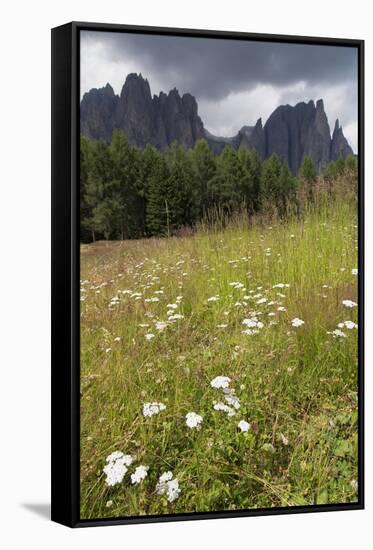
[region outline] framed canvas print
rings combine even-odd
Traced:
[[[284,36],[71,22],[52,31],[52,520],[74,526],[359,509],[364,507],[363,448],[363,41],[356,40]]]

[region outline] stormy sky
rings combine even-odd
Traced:
[[[357,49],[350,47],[322,46],[199,38],[144,35],[138,34],[83,31],[81,35],[81,95],[93,88],[99,88],[109,82],[118,95],[128,73],[140,73],[148,79],[153,94],[177,88],[181,94],[189,92],[196,97],[200,115],[206,128],[212,133],[219,136],[233,136],[244,125],[253,125],[260,116],[264,123],[273,110],[281,104],[293,105],[300,101],[323,99],[330,126],[333,131],[335,119],[339,118],[345,135],[353,149],[357,152]]]

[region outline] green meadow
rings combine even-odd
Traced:
[[[316,203],[306,204],[301,215],[250,218],[242,214],[227,220],[218,216],[179,236],[121,241],[103,241],[81,245],[81,518],[97,518],[246,509],[352,502],[357,501],[357,210],[355,193],[341,192],[330,197],[325,190]],[[174,487],[159,482],[160,475],[171,471]],[[117,451],[131,457],[117,464],[111,454]],[[187,413],[198,415],[194,427],[186,424]]]

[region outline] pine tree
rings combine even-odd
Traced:
[[[146,211],[145,215],[146,227],[146,232],[149,236],[154,235],[165,235],[170,234],[169,209],[168,202],[170,199],[170,190],[168,186],[170,176],[167,164],[164,156],[159,156],[155,164],[151,175],[148,180],[148,184],[146,198]]]
[[[92,159],[92,149],[91,142],[86,137],[82,136],[80,140],[80,185],[79,189],[80,195],[80,240],[83,242],[89,241],[90,239],[94,240],[94,234],[91,234],[88,227],[91,214],[91,209],[86,199],[87,187],[93,160]]]
[[[260,206],[260,192],[261,170],[261,160],[258,153],[255,149],[249,150],[241,144],[238,151],[238,156],[241,166],[242,173],[240,183],[240,192],[247,210],[251,214],[259,210]]]
[[[280,160],[276,153],[273,153],[270,157],[263,162],[262,179],[262,189],[263,197],[266,203],[274,202],[275,206],[278,206],[279,202],[281,199],[280,176],[281,170],[282,165]]]
[[[202,218],[204,214],[209,208],[211,205],[208,200],[208,191],[209,183],[216,175],[217,170],[215,158],[206,140],[200,138],[195,144],[194,148],[191,152],[192,161],[196,175],[195,177],[196,185],[195,193],[197,198],[195,200],[198,211],[198,218]]]
[[[114,131],[109,149],[112,166],[110,188],[110,196],[115,213],[113,220],[113,231],[122,239],[139,237],[143,235],[145,222],[143,215],[144,211],[142,198],[138,188],[139,182],[138,174],[139,168],[139,161],[138,163],[139,152],[134,148],[130,146],[126,137],[123,132],[118,131]]]
[[[308,192],[308,196],[310,201],[312,202],[314,198],[314,190],[317,180],[317,174],[315,166],[311,157],[306,155],[303,160],[300,170],[300,176],[304,183]]]
[[[83,197],[83,201],[88,207],[89,211],[89,215],[84,218],[82,223],[91,233],[93,242],[98,237],[103,236],[108,240],[111,233],[111,219],[109,201],[108,185],[111,175],[111,165],[108,146],[104,141],[100,140],[93,142],[91,148],[90,167]]]
[[[230,145],[226,145],[217,160],[217,174],[208,182],[208,199],[209,203],[220,209],[225,213],[230,213],[240,208],[245,204],[241,190],[241,184],[243,177],[243,173],[237,153]]]

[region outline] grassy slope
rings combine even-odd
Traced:
[[[342,299],[356,300],[357,278],[350,271],[357,266],[356,206],[345,201],[307,215],[305,221],[248,228],[239,222],[221,232],[200,232],[190,237],[89,245],[82,246],[82,267],[81,416],[81,513],[84,518],[281,506],[300,504],[350,502],[356,499],[357,458],[356,435],[357,405],[357,331],[345,329],[346,339],[334,338],[329,334],[342,320],[356,320],[357,310],[343,307]],[[102,469],[107,455],[117,449],[137,457],[121,484],[108,489]],[[209,386],[216,375],[228,375],[242,405],[234,418],[212,409],[213,400],[222,400],[222,392]],[[173,504],[154,492],[159,475],[171,469],[180,482],[181,496]],[[167,304],[175,302],[178,295],[183,296],[177,311],[185,316],[159,333],[153,326],[156,319],[167,320]],[[261,312],[258,316],[264,325],[259,334],[244,335],[242,321],[252,311]],[[167,409],[150,419],[142,416],[142,402],[163,401]],[[131,486],[130,474],[139,463],[149,465],[149,477],[138,486]],[[185,414],[192,410],[204,416],[201,430],[190,430],[185,423]],[[248,433],[240,433],[236,425],[243,418],[253,425]],[[139,299],[117,292],[124,289],[143,293]],[[290,324],[295,316],[306,322],[297,329]],[[243,283],[246,290],[231,287],[233,280]],[[117,295],[120,303],[109,307],[110,300]],[[289,288],[272,288],[277,283],[290,284]],[[144,302],[144,298],[159,297],[159,302]],[[257,293],[268,301],[257,305]],[[148,331],[156,335],[151,341],[144,339]],[[209,297],[219,295],[218,301],[206,302]],[[287,311],[276,311],[281,303]]]

